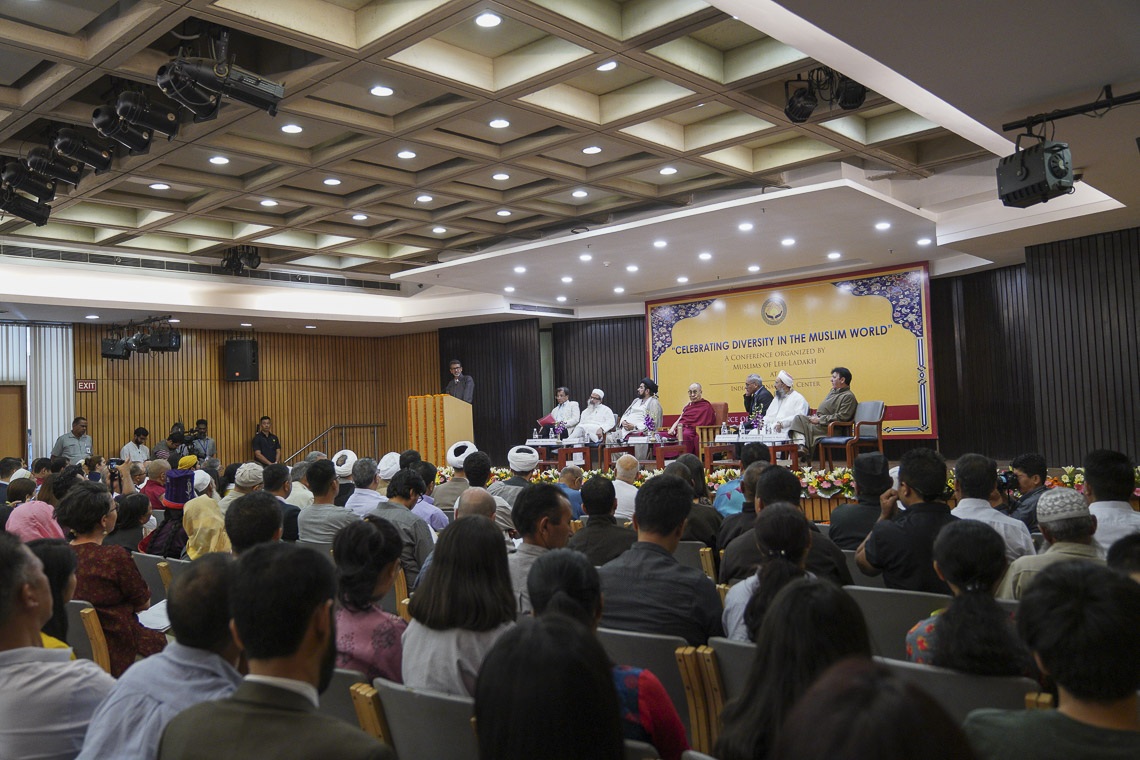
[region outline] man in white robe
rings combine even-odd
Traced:
[[[793,389],[794,381],[792,377],[788,372],[781,370],[774,383],[776,393],[771,403],[764,414],[764,426],[772,425],[774,432],[781,432],[789,428],[796,415],[807,415],[810,406],[804,396]]]
[[[596,443],[605,439],[605,434],[614,429],[615,425],[615,416],[612,410],[603,403],[604,393],[601,389],[593,389],[586,408],[581,414],[578,425],[573,433],[566,438],[567,442],[582,443]]]

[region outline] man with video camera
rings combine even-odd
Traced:
[[[1031,532],[1038,531],[1038,524],[1036,514],[1037,503],[1041,496],[1048,490],[1046,485],[1047,473],[1046,461],[1042,455],[1035,453],[1024,453],[1011,460],[1010,471],[1016,482],[1016,488],[1021,496],[1011,500],[1009,515],[1025,523]],[[999,489],[1008,487],[1010,483],[999,477]]]

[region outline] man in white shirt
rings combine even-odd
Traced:
[[[957,505],[951,512],[954,517],[984,522],[996,531],[1003,539],[1007,559],[1011,562],[1022,556],[1036,554],[1033,541],[1026,525],[1020,520],[1008,516],[993,508],[988,499],[995,489],[997,481],[997,466],[994,460],[979,454],[966,454],[958,459],[954,468]]]
[[[797,415],[806,415],[809,409],[809,404],[803,395],[793,389],[794,379],[787,371],[781,370],[774,382],[775,395],[764,414],[764,425],[772,425],[774,431],[781,432],[789,427]]]
[[[345,503],[345,508],[361,518],[371,513],[383,502],[387,501],[387,497],[378,490],[381,480],[379,473],[379,466],[376,460],[369,457],[364,457],[356,460],[352,467],[352,478],[355,488]]]
[[[614,487],[617,504],[614,516],[620,526],[633,519],[638,488],[634,484],[640,469],[639,461],[633,456],[626,454],[619,458],[615,464],[615,472]]]
[[[1120,452],[1102,449],[1089,452],[1084,461],[1085,495],[1090,504],[1089,511],[1097,520],[1097,528],[1094,538],[1106,552],[1120,538],[1140,531],[1140,513],[1133,510],[1129,501],[1136,487],[1134,464],[1127,455]]]
[[[565,435],[560,437],[568,437],[573,434],[580,420],[581,415],[578,402],[569,400],[570,389],[564,386],[556,388],[556,405],[547,417],[536,421],[542,427],[561,424],[565,429]]]
[[[125,461],[138,462],[144,462],[150,459],[150,451],[146,443],[149,433],[146,428],[139,426],[134,431],[134,436],[131,441],[125,444],[121,449],[119,457]]]
[[[647,420],[652,420],[652,430],[661,430],[663,411],[660,403],[656,396],[658,384],[648,377],[644,377],[637,387],[637,396],[623,414],[616,430],[609,435],[613,442],[622,443],[630,436],[642,436],[651,432]],[[639,460],[648,458],[648,444],[636,444],[635,455]]]
[[[605,434],[611,431],[615,426],[615,417],[613,411],[603,403],[604,393],[601,389],[593,389],[585,411],[581,413],[580,420],[573,434],[567,437],[567,442],[580,442],[596,443],[605,439]]]
[[[72,652],[67,649],[47,649],[42,646],[40,631],[53,613],[52,593],[41,561],[14,535],[0,532],[0,698],[0,756],[7,758],[73,758],[80,752],[93,712],[115,685],[115,680],[90,660],[71,660]]]

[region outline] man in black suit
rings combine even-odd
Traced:
[[[763,384],[762,378],[754,373],[747,376],[745,383],[744,404],[746,414],[751,417],[758,402],[761,408],[760,415],[767,411],[773,400],[772,394]]]
[[[231,698],[198,704],[175,717],[164,732],[159,749],[159,760],[235,760],[252,757],[273,757],[277,760],[322,760],[331,756],[348,760],[393,760],[394,752],[359,729],[337,719],[317,712],[320,692],[326,688],[334,671],[336,634],[332,607],[336,588],[333,565],[316,551],[283,543],[255,545],[240,557],[230,596],[233,632],[249,658],[249,673]]]

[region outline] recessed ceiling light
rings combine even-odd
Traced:
[[[828,252],[827,256],[829,259],[834,260],[841,258],[841,253],[836,251]]]
[[[170,189],[169,185],[165,183],[153,183],[149,185],[150,189],[158,191],[162,191]]]
[[[515,267],[514,267],[513,271],[520,274],[524,273],[527,271],[525,266],[517,266]]]
[[[687,283],[689,281],[688,277],[682,276],[676,278],[676,281],[681,284]]]
[[[564,302],[567,300],[567,296],[557,296],[556,299],[559,302]]]
[[[506,217],[511,216],[512,212],[505,209],[501,209],[496,212],[497,215],[501,217]]]
[[[288,134],[297,134],[303,132],[303,128],[301,126],[294,124],[286,124],[281,127],[281,131]]]
[[[504,292],[511,293],[515,292],[515,288],[512,286],[507,286],[505,287],[504,288]]]
[[[566,283],[571,283],[573,280],[573,278],[569,276],[564,276],[561,278],[561,282]]]
[[[341,180],[334,178],[327,178],[322,182],[328,186],[336,186],[341,184]]]
[[[210,163],[217,165],[224,165],[229,163],[229,159],[223,156],[214,156],[209,159]]]
[[[316,326],[314,325],[305,325],[305,329],[316,329]]]
[[[747,232],[752,230],[754,226],[751,222],[745,222],[738,225],[738,230],[743,232]]]
[[[253,326],[252,323],[240,323],[240,326],[243,327],[251,327]]]
[[[446,228],[442,226],[437,226],[432,229],[432,232],[436,234],[443,234],[447,232]]]
[[[653,244],[654,247],[659,249],[667,246],[667,241],[663,240],[656,240]]]
[[[786,247],[791,246],[795,244],[795,238],[785,238],[781,240],[781,244]]]
[[[485,12],[476,17],[475,23],[481,27],[488,28],[492,28],[499,25],[503,19],[497,15],[490,12]]]
[[[751,265],[748,267],[748,271],[753,273],[761,271],[760,270],[760,266],[758,265]]]
[[[618,286],[613,289],[614,294],[615,293],[620,294],[625,292],[625,291],[624,287]]]
[[[931,244],[932,240],[929,238],[921,238],[916,241],[917,245],[922,246],[926,246]]]
[[[579,198],[584,198],[588,196],[588,192],[584,190],[577,190],[572,193],[572,197]]]
[[[166,321],[171,324],[175,324],[180,323],[181,319],[173,318]]]
[[[395,91],[391,88],[386,86],[378,85],[371,88],[370,93],[375,96],[380,97],[386,97],[391,96]]]
[[[506,173],[500,172],[492,175],[492,179],[498,181],[505,181],[510,179],[510,175]]]
[[[579,260],[584,262],[588,262],[592,260],[592,255],[588,253],[584,253],[579,255]]]
[[[274,207],[278,205],[277,201],[269,199],[264,200],[260,201],[260,205],[266,207]]]
[[[608,61],[596,67],[596,70],[604,72],[615,70],[618,65],[616,61]]]
[[[408,150],[404,150],[397,153],[397,157],[401,159],[411,159],[415,158],[417,154],[415,152]]]
[[[636,264],[626,265],[626,271],[631,272],[637,272],[639,268]]]
[[[882,231],[887,230],[891,228],[891,224],[888,222],[880,222],[875,224],[875,229]]]
[[[706,252],[701,252],[698,257],[701,260],[706,261],[711,260],[713,254]]]
[[[510,122],[508,120],[499,118],[500,119],[494,119],[489,122],[489,126],[496,129],[501,129],[506,128],[510,126]]]
[[[665,175],[672,175],[677,173],[677,169],[673,167],[663,167],[659,172],[660,174]]]
[[[426,194],[422,194],[416,197],[416,201],[420,203],[429,203],[434,200],[432,196]]]
[[[356,214],[352,215],[352,219],[356,221],[364,221],[368,219],[368,215],[360,213],[362,214]]]
[[[589,146],[582,149],[582,153],[589,155],[592,155],[600,153],[602,149],[598,146]]]
[[[90,315],[86,315],[85,319],[92,320],[96,320],[100,318],[99,315],[95,315],[94,314]]]

